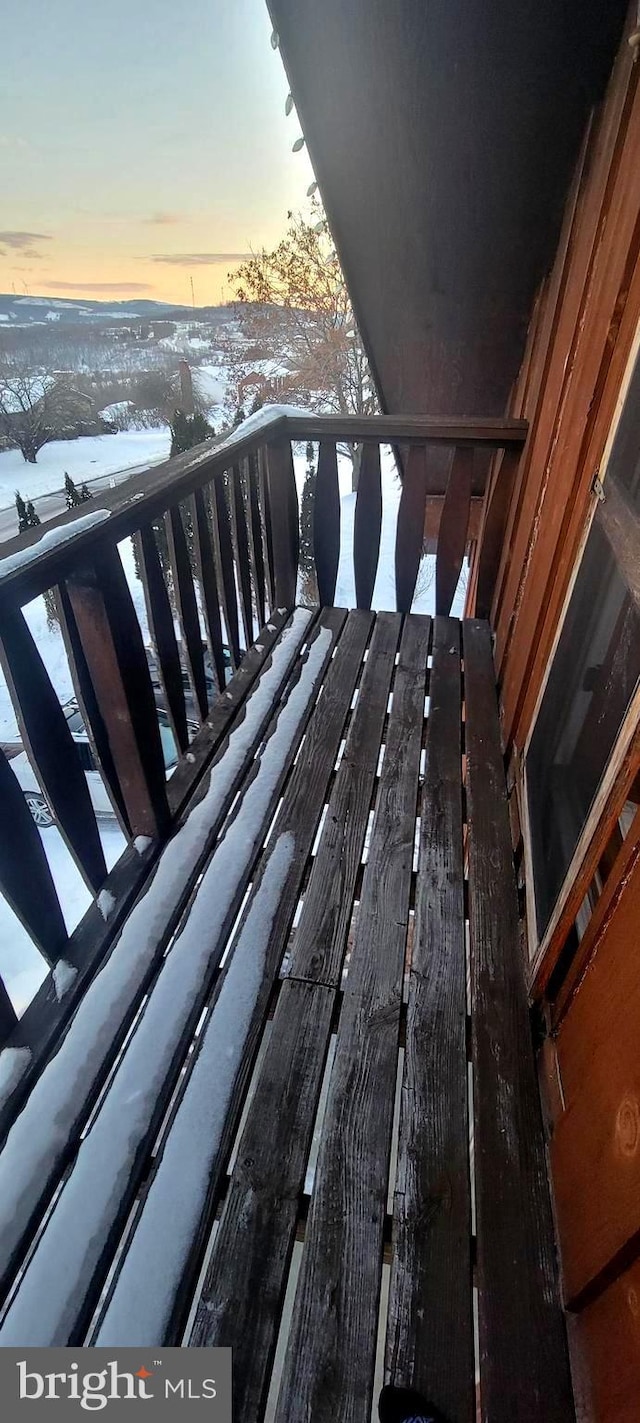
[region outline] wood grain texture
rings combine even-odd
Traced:
[[[226,1340],[234,1348],[234,1396],[237,1410],[246,1417],[260,1416],[279,1327],[280,1312],[325,1058],[371,794],[399,630],[399,618],[377,619],[359,699],[332,795],[288,966],[286,979],[277,1006],[269,1046],[239,1152],[208,1275],[210,1282],[202,1318],[207,1320],[206,1339],[211,1342]],[[311,950],[310,932],[315,922],[319,947],[309,967],[315,979],[327,979],[333,986],[299,981],[306,971],[304,944]],[[354,613],[349,622],[367,629],[368,615]]]
[[[326,439],[357,443],[369,441],[394,445],[400,443],[436,444],[448,446],[468,445],[498,448],[508,445],[522,446],[526,438],[528,426],[526,420],[507,418],[438,417],[402,414],[367,416],[313,415],[287,415],[287,433],[295,441]]]
[[[347,713],[369,628],[357,622],[340,636],[347,615],[336,609],[323,610],[315,628],[315,636],[324,634],[324,664],[326,677],[320,705],[314,703],[300,755],[292,769],[293,760],[305,727],[299,724],[291,744],[287,769],[273,792],[264,820],[268,824],[279,797],[285,774],[292,770],[282,796],[276,832],[254,873],[254,863],[247,864],[240,891],[241,897],[253,872],[251,894],[243,908],[237,928],[236,945],[245,932],[251,933],[251,910],[262,887],[268,888],[278,844],[284,836],[294,848],[276,903],[260,973],[256,975],[248,996],[232,1008],[228,1004],[223,1011],[238,1013],[237,1033],[243,1049],[231,1080],[222,1087],[225,1093],[224,1131],[210,1168],[209,1201],[205,1202],[177,1298],[168,1294],[162,1309],[168,1322],[164,1342],[181,1336],[210,1223],[209,1205],[215,1201],[242,1105],[243,1097],[273,986],[283,954],[303,876]],[[210,1312],[204,1303],[196,1319],[192,1343],[206,1339]],[[213,994],[214,1008],[228,971],[227,964]],[[162,1250],[162,1230],[154,1250],[156,1266]],[[221,936],[218,947],[221,954],[227,937]],[[193,1126],[200,1140],[200,1126],[194,1121]],[[144,1269],[144,1258],[139,1259],[137,1269]],[[237,914],[237,905],[226,932]],[[336,657],[330,657],[337,642]]]
[[[636,1423],[640,1393],[640,1259],[636,1261],[623,1273],[579,1316],[574,1325],[578,1347],[588,1363],[590,1402],[594,1418],[620,1423]]]
[[[127,808],[120,785],[107,730],[89,671],[72,605],[64,583],[56,589],[55,595],[58,620],[71,672],[75,694],[82,714],[86,732],[95,761],[99,765],[106,789],[125,836],[130,837],[131,829]]]
[[[238,667],[241,656],[239,639],[238,608],[230,520],[225,485],[226,475],[215,479],[211,486],[212,499],[211,506],[216,569],[220,571],[219,588],[228,644],[234,669]]]
[[[630,47],[623,42],[605,103],[593,133],[568,277],[538,419],[532,428],[529,474],[518,528],[513,538],[510,576],[505,584],[498,642],[507,738],[524,745],[592,500],[591,484],[606,447],[624,372],[636,334],[640,310],[640,171],[637,158],[640,144],[640,92]]]
[[[401,619],[395,614],[378,614],[376,620],[354,715],[344,752],[332,791],[322,836],[305,896],[286,971],[288,976],[340,986],[346,939],[351,915],[354,891],[364,843],[396,652],[401,629]],[[368,615],[361,613],[350,616],[363,619]]]
[[[67,845],[86,882],[93,891],[99,890],[108,873],[84,771],[65,716],[21,609],[7,609],[3,612],[0,639],[0,655],[24,744]]]
[[[424,544],[425,510],[427,475],[427,452],[425,446],[413,446],[407,457],[397,518],[395,561],[396,606],[399,612],[406,613],[410,612]]]
[[[313,510],[313,546],[320,606],[332,605],[334,601],[340,550],[340,524],[341,518],[336,444],[325,439],[319,446]]]
[[[220,609],[220,598],[211,524],[211,503],[213,495],[211,490],[199,490],[194,494],[192,508],[195,556],[201,590],[208,645],[212,666],[214,668],[219,691],[225,692],[226,676]]]
[[[394,1218],[394,1240],[384,1374],[389,1382],[418,1389],[458,1423],[470,1423],[475,1417],[475,1392],[472,1307],[471,1210],[469,1167],[465,925],[462,819],[460,625],[456,619],[435,618],[425,774],[421,803],[421,840],[409,989]]]
[[[201,629],[190,558],[181,506],[175,506],[169,509],[166,519],[168,542],[173,575],[175,596],[182,633],[183,647],[190,680],[201,721],[207,718],[208,702]]]
[[[112,546],[105,546],[96,555],[92,565],[75,569],[66,586],[87,670],[108,738],[111,755],[132,833],[154,836],[166,832],[169,817],[164,762],[154,696],[141,632],[118,551]]]
[[[637,1044],[637,1028],[640,1003],[636,953],[640,906],[640,872],[637,863],[628,875],[608,923],[606,935],[567,1012],[555,1039],[566,1110],[557,1123],[550,1149],[555,1195],[563,1253],[563,1274],[567,1301],[578,1301],[588,1288],[601,1288],[601,1281],[617,1272],[618,1262],[640,1253],[640,1063]]]
[[[449,616],[458,583],[467,544],[474,464],[474,450],[461,447],[455,451],[451,465],[438,537],[436,564],[436,614]]]
[[[532,1414],[559,1421],[573,1416],[565,1332],[557,1291],[556,1268],[544,1142],[520,944],[518,910],[497,709],[489,624],[467,619],[463,625],[465,683],[473,1049],[481,1387],[483,1413],[494,1423],[530,1423]]]
[[[356,599],[357,607],[367,609],[371,607],[378,563],[382,514],[381,470],[379,446],[367,441],[363,446],[354,519],[354,545],[353,552]]]
[[[395,683],[379,796],[340,1023],[301,1268],[276,1415],[277,1423],[296,1423],[313,1418],[314,1423],[370,1423],[391,1129],[394,1105],[403,971],[407,929],[429,629],[428,619],[409,618],[405,625]]]
[[[298,505],[292,454],[290,442],[286,440],[268,446],[267,454],[270,526],[272,539],[274,575],[274,593],[276,604],[279,608],[290,608],[295,604],[298,567],[299,538]]]
[[[196,1346],[222,1344],[233,1349],[233,1379],[234,1407],[239,1418],[260,1418],[265,1405],[299,1208],[329,1039],[336,991],[321,985],[289,980],[281,987],[270,1039],[243,1135],[207,1274],[204,1299],[190,1343]]]
[[[28,809],[23,792],[3,751],[0,748],[0,802],[2,809],[0,820],[0,881],[3,895],[47,960],[52,964],[62,954],[67,937],[66,927],[41,836]],[[0,1040],[4,1040],[15,1024],[7,1010],[4,995],[0,1007]]]
[[[517,450],[507,449],[497,458],[498,462],[485,511],[477,560],[475,607],[476,617],[489,618],[504,541],[504,536],[510,504],[516,484],[521,453]]]
[[[181,662],[175,632],[173,614],[164,574],[161,565],[156,536],[152,526],[146,524],[141,529],[136,539],[149,627],[157,657],[167,711],[178,748],[185,752],[189,743]]]

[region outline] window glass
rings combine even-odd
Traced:
[[[640,603],[638,582],[640,553],[640,361],[635,369],[605,475],[605,501],[599,505],[589,534],[527,754],[526,775],[538,936],[543,936],[640,677]]]

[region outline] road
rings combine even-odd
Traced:
[[[142,472],[151,466],[146,462],[125,469],[94,477],[85,481],[93,494],[99,493],[100,489],[108,489],[128,478]],[[57,491],[36,497],[33,501],[35,509],[43,523],[66,510],[64,488]],[[0,510],[0,544],[17,534],[17,517],[14,505]]]

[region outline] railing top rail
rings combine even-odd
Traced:
[[[0,559],[0,607],[25,604],[64,578],[80,558],[90,554],[107,539],[111,545],[136,532],[142,525],[161,518],[171,505],[195,492],[265,444],[285,437],[295,441],[323,440],[401,444],[469,445],[486,449],[520,447],[526,438],[528,423],[522,420],[402,416],[347,416],[298,414],[276,407],[267,409],[224,440],[210,443],[137,475],[115,489],[102,493],[84,515],[71,510],[50,521],[43,527],[5,542]]]
[[[102,492],[79,516],[77,509],[65,512],[38,528],[7,541],[2,547],[0,558],[0,605],[23,605],[59,582],[78,561],[106,539],[113,544],[136,532],[142,525],[160,519],[170,505],[189,496],[266,443],[286,435],[286,417],[280,413],[269,415],[265,412],[265,418],[247,431],[233,432],[222,441],[211,442],[132,477],[114,489]]]
[[[449,446],[467,445],[492,449],[523,446],[527,436],[528,421],[516,419],[456,417],[435,417],[400,415],[350,416],[304,414],[287,416],[287,433],[292,440],[336,439],[357,442],[372,440],[380,443],[399,444],[437,444]]]

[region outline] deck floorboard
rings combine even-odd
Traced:
[[[484,1423],[570,1423],[572,1411],[564,1327],[559,1301],[543,1136],[529,1023],[489,628],[483,622],[325,609],[287,633],[272,625],[276,674],[257,666],[237,705],[234,689],[213,711],[200,788],[189,802],[200,826],[194,862],[183,868],[171,921],[158,922],[144,973],[133,959],[114,1041],[86,1042],[84,1087],[77,1086],[85,1002],[15,1121],[0,1157],[0,1260],[9,1302],[0,1323],[0,1344],[232,1345],[236,1413],[246,1423],[371,1423],[375,1378],[422,1390],[452,1423],[473,1423],[479,1395]],[[473,1286],[477,1285],[480,1355],[474,1357]],[[30,1257],[25,1258],[34,1229],[60,1186]],[[153,873],[160,884],[173,852],[169,844]]]

